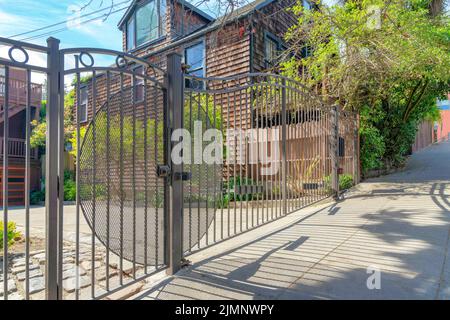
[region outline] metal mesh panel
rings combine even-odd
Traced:
[[[156,165],[163,162],[163,91],[155,86],[146,86],[146,102],[135,103],[133,97],[133,87],[128,87],[112,95],[98,111],[86,131],[81,149],[80,162],[80,182],[79,193],[81,206],[84,216],[100,241],[105,244],[109,243],[110,250],[128,261],[154,266],[164,263],[163,253],[164,219],[164,181],[156,176]]]

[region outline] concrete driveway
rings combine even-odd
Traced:
[[[442,143],[430,147],[414,155],[403,172],[371,180],[361,184],[347,195],[345,200],[338,203],[329,203],[299,211],[279,220],[190,256],[193,265],[175,275],[158,283],[148,284],[146,290],[136,295],[134,299],[450,299],[450,260],[448,256],[450,217],[450,143]]]

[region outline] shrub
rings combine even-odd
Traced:
[[[45,190],[41,190],[39,191],[31,191],[30,196],[30,204],[35,205],[45,201]]]
[[[20,232],[16,231],[16,224],[13,222],[8,222],[7,227],[7,237],[8,245],[12,245],[16,239],[20,237],[21,236]],[[0,248],[3,248],[3,244],[4,244],[3,240],[3,236],[4,228],[3,221],[0,221]]]
[[[353,185],[353,176],[349,174],[340,174],[339,177],[339,190],[345,190],[351,188]],[[324,184],[326,189],[329,193],[331,190],[331,176],[326,176],[324,179]]]

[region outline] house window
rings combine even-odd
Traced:
[[[79,114],[79,118],[80,123],[85,122],[87,121],[88,115],[88,92],[87,87],[84,87],[80,89],[80,100],[79,109],[80,107]]]
[[[127,49],[130,50],[134,48],[135,46],[135,36],[134,38],[135,32],[135,21],[133,16],[128,22],[127,25]]]
[[[144,99],[144,79],[140,78],[135,78],[134,94],[135,96],[134,98],[136,103],[138,102],[142,102]],[[144,75],[145,74],[143,66],[140,66],[135,69],[135,73],[142,75]]]
[[[164,25],[166,10],[165,0],[147,0],[138,5],[132,16],[129,19],[127,25],[127,49],[131,50],[144,44],[158,39],[164,35],[165,31]]]
[[[205,69],[204,65],[205,55],[205,45],[203,41],[195,45],[189,47],[185,49],[185,63],[188,67],[187,74],[198,77],[205,77]],[[199,80],[193,79],[186,79],[186,87],[194,89],[203,89],[204,85],[204,82]]]
[[[286,49],[282,42],[279,38],[268,33],[267,33],[265,37],[265,58],[266,68],[274,67],[278,64],[281,52]]]

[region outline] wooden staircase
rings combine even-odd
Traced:
[[[25,199],[25,166],[15,165],[10,165],[8,171],[8,205],[13,206],[24,205]],[[0,165],[0,205],[3,205],[3,186],[4,182],[3,175],[3,166]]]

